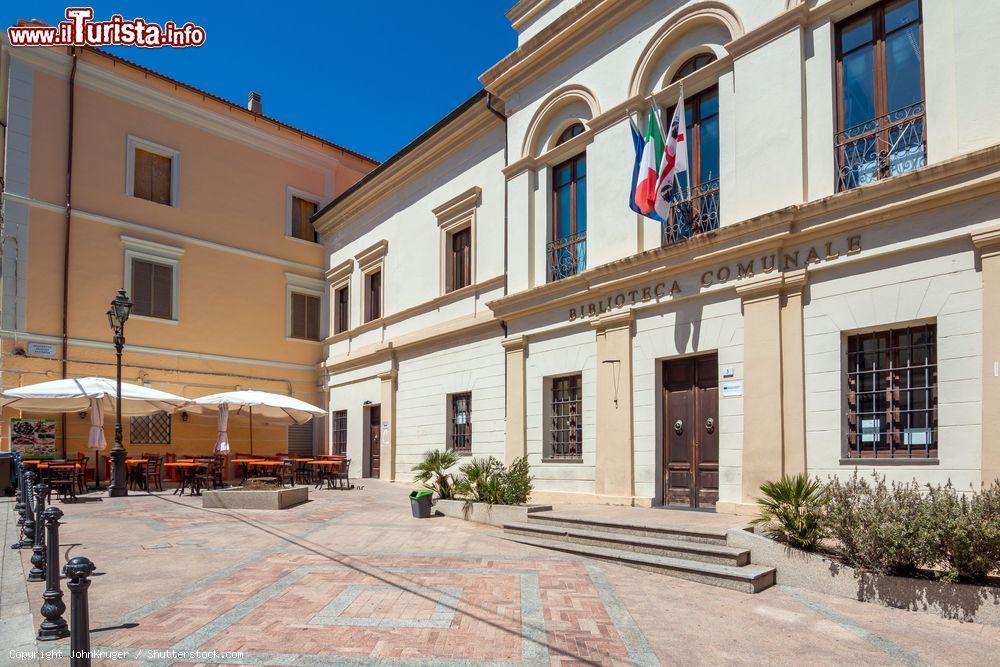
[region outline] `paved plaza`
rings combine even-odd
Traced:
[[[64,556],[88,556],[98,567],[90,592],[93,645],[108,657],[94,664],[135,665],[243,664],[274,665],[395,664],[399,665],[532,664],[948,664],[989,665],[1000,642],[1000,628],[958,622],[780,587],[750,595],[512,543],[496,537],[496,529],[442,517],[420,520],[410,517],[406,487],[364,479],[362,489],[312,491],[313,501],[283,512],[202,509],[198,498],[160,494],[59,505],[66,513],[61,535]],[[21,660],[7,652],[68,649],[68,641],[34,645],[30,628],[38,626],[43,584],[24,584],[29,554],[5,549],[0,619],[4,649],[0,664],[68,664],[68,660]],[[1,505],[7,543],[14,540],[13,502]],[[706,525],[733,521],[732,517],[700,515]],[[644,510],[658,521],[670,521],[671,512]],[[699,514],[686,513],[677,521],[698,521]]]

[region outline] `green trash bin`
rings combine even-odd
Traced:
[[[410,497],[412,514],[414,518],[430,518],[432,510],[432,500],[433,492],[429,490],[418,490],[411,492]]]

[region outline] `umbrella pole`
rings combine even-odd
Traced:
[[[100,478],[99,474],[100,462],[100,457],[99,450],[94,449],[95,457],[95,480],[93,490],[100,490]]]
[[[250,437],[250,452],[251,458],[253,455],[253,417],[252,406],[250,406],[249,409],[250,427],[249,425]]]

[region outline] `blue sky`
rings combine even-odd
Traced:
[[[414,0],[216,3],[204,0],[95,2],[75,4],[94,7],[97,21],[118,12],[128,19],[139,17],[161,24],[170,19],[181,25],[189,20],[207,30],[205,45],[188,49],[119,47],[109,49],[116,54],[242,105],[251,88],[262,93],[265,114],[377,159],[386,159],[479,89],[478,75],[516,47],[516,36],[503,14],[516,0]],[[20,18],[36,18],[53,25],[63,19],[67,2],[9,0],[0,4],[0,23],[6,28]]]

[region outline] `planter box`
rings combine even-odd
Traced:
[[[268,489],[243,489],[239,487],[204,491],[202,495],[204,508],[242,509],[247,510],[282,510],[308,501],[308,486],[293,486],[295,487]]]
[[[438,513],[447,516],[475,522],[488,524],[501,527],[505,524],[526,522],[530,513],[551,510],[551,505],[496,505],[460,500],[450,500],[436,499],[434,506]]]
[[[792,548],[768,538],[742,529],[730,529],[727,534],[727,546],[751,549],[751,563],[776,568],[776,584],[908,610],[929,613],[951,619],[1000,626],[1000,587],[944,582],[913,578],[862,573],[858,577],[851,567],[818,555]]]

